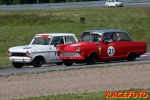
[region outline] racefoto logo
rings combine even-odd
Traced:
[[[138,91],[139,92],[134,91],[130,92],[132,91],[126,91],[128,92],[122,91],[116,91],[118,92],[114,91],[115,92],[106,91],[105,94],[106,94],[106,98],[148,98],[148,92]]]

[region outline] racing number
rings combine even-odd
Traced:
[[[109,51],[109,55],[114,54],[114,49],[108,49]]]
[[[115,54],[115,50],[113,46],[109,46],[107,50],[107,52],[109,56],[113,56]]]

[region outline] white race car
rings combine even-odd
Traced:
[[[61,61],[57,55],[56,45],[61,44],[66,44],[71,43],[79,41],[78,40],[75,35],[76,34],[66,33],[46,33],[44,34],[36,34],[31,41],[29,45],[22,46],[18,46],[9,48],[7,53],[9,57],[9,59],[12,63],[12,65],[16,68],[20,68],[24,66],[22,65],[33,65],[33,67],[40,67],[45,63],[56,63],[57,65],[61,65],[63,64],[62,59]]]
[[[105,7],[123,7],[123,3],[118,1],[119,0],[109,0],[105,3]]]

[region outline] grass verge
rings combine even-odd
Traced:
[[[138,96],[138,94],[136,98],[134,98],[131,96],[130,95],[128,99],[127,93],[125,96],[122,97],[127,97],[125,98],[116,98],[116,96],[114,95],[108,98],[105,98],[109,96],[105,94],[107,93],[106,92],[109,92],[107,91],[105,92],[100,92],[86,93],[80,93],[66,94],[62,94],[49,96],[33,97],[28,98],[24,99],[16,99],[19,100],[126,100],[124,99],[131,100],[136,100],[134,99],[139,100],[149,100],[149,98],[150,97],[144,98],[141,97],[143,96]],[[147,92],[149,97],[149,94],[150,96],[150,91],[148,88],[147,90],[143,89],[131,89],[129,90],[114,91],[110,91],[110,93],[117,92],[115,93],[120,92],[131,92],[129,93],[136,92],[140,92],[138,91],[143,92]],[[118,96],[122,96],[123,95],[121,94]]]

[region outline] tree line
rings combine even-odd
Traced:
[[[9,5],[22,4],[30,4],[43,3],[56,3],[69,2],[75,2],[88,1],[101,1],[99,0],[0,0],[0,5]]]

